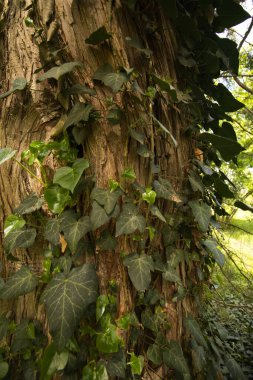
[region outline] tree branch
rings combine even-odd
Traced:
[[[237,76],[233,75],[233,78],[238,85],[243,89],[249,93],[253,95],[253,90],[252,90],[246,85],[242,82],[241,81]]]
[[[240,50],[243,44],[246,40],[253,26],[253,18],[252,16],[251,22],[240,43],[238,46],[238,51]]]

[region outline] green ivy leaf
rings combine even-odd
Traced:
[[[148,204],[153,205],[155,202],[156,196],[156,192],[149,187],[144,190],[147,190],[143,193],[142,194],[142,199],[148,203]]]
[[[165,223],[166,223],[166,219],[165,218],[162,214],[157,206],[152,205],[150,208],[150,210],[151,214],[159,219]]]
[[[1,361],[0,364],[0,379],[4,379],[6,375],[7,375],[9,370],[9,366],[7,362]]]
[[[235,198],[235,196],[233,192],[230,189],[227,184],[218,177],[216,177],[215,179],[214,177],[214,182],[215,190],[223,197],[233,199],[231,198]]]
[[[107,295],[101,295],[97,298],[96,307],[96,320],[99,321],[99,320],[103,315],[105,311],[106,307],[109,303],[109,299]]]
[[[83,216],[78,221],[74,220],[73,223],[67,225],[67,228],[65,225],[65,228],[63,227],[64,236],[67,242],[72,253],[76,252],[78,245],[79,242],[84,235],[91,230],[91,224],[89,216]]]
[[[135,375],[141,375],[144,365],[144,358],[142,355],[136,356],[135,353],[131,352],[130,355],[130,361],[126,363],[128,364],[126,365],[130,365],[132,374]]]
[[[128,269],[128,273],[131,280],[135,288],[139,291],[144,291],[149,287],[151,280],[151,271],[154,271],[154,263],[152,257],[145,254],[140,255],[136,253],[135,253],[127,255],[124,259],[123,263]]]
[[[110,355],[107,362],[106,361],[106,366],[108,373],[111,377],[118,377],[124,379],[126,378],[125,374],[126,368],[126,358],[123,350],[121,348],[118,352]]]
[[[204,186],[202,182],[201,178],[198,174],[193,171],[190,171],[189,177],[189,181],[191,185],[192,189],[194,192],[199,191],[203,194],[204,190]]]
[[[71,199],[70,195],[68,190],[61,187],[57,185],[52,185],[48,187],[47,187],[44,192],[44,196],[50,210],[55,213],[58,214],[62,212],[68,203]]]
[[[160,345],[154,344],[153,344],[149,346],[147,352],[147,356],[148,360],[152,361],[155,365],[160,366],[162,363],[163,359],[163,355],[161,347],[158,346]]]
[[[135,48],[146,55],[146,57],[150,57],[150,56],[152,53],[153,52],[149,49],[144,47],[144,46],[141,40],[137,37],[132,37],[127,36],[125,39],[127,43],[130,47]]]
[[[192,210],[192,212],[197,223],[199,227],[200,231],[205,232],[207,231],[209,226],[212,213],[211,211],[211,207],[204,202],[203,201],[199,201],[195,200],[197,201],[191,201],[188,203]]]
[[[58,348],[63,348],[71,337],[74,331],[76,326],[88,305],[95,301],[97,297],[97,291],[98,283],[96,273],[93,266],[89,264],[85,264],[77,268],[72,269],[68,274],[63,273],[59,273],[50,281],[42,295],[41,301],[45,303],[46,311],[49,323],[49,327]]]
[[[14,213],[19,215],[23,215],[31,213],[40,209],[45,201],[43,197],[40,197],[40,198],[34,193],[33,193],[29,195],[29,196],[22,200],[22,201],[18,207],[14,210]]]
[[[117,334],[117,327],[113,324],[111,323],[109,315],[104,315],[100,320],[100,321],[102,328],[102,332],[98,333],[96,339],[96,346],[99,351],[99,352],[106,353],[113,353],[118,351],[121,340],[119,336]]]
[[[36,229],[21,229],[19,230],[15,230],[9,231],[9,233],[5,236],[4,241],[4,246],[7,254],[10,253],[17,248],[27,248],[33,245],[35,240],[36,234]]]
[[[39,82],[41,82],[47,79],[49,79],[53,78],[57,80],[59,80],[60,77],[74,70],[74,68],[83,66],[81,62],[67,62],[69,63],[65,63],[59,66],[56,66],[52,68],[46,72],[36,80]]]
[[[91,362],[83,368],[82,375],[82,380],[109,380],[109,378],[107,372],[107,371],[104,365],[100,363],[96,363],[96,364]]]
[[[54,374],[58,371],[62,371],[66,366],[68,361],[69,356],[69,352],[65,351],[59,353],[58,354],[56,345],[52,342],[45,350],[42,358],[40,364],[40,368],[41,380],[51,380]]]
[[[213,144],[215,148],[219,151],[222,157],[225,161],[230,161],[242,151],[245,150],[237,141],[224,137],[215,134],[207,133],[203,133],[200,135],[200,139],[204,141],[207,141]]]
[[[192,361],[195,371],[193,372],[198,373],[202,371],[203,371],[206,366],[206,355],[205,351],[203,347],[198,345],[194,339],[193,338],[191,343],[192,347]]]
[[[136,175],[133,169],[131,168],[127,168],[127,170],[126,168],[122,174],[121,173],[122,178],[129,180],[132,180],[136,179]]]
[[[60,232],[60,221],[57,219],[59,218],[55,218],[47,221],[47,223],[45,227],[44,234],[45,239],[46,239],[51,243],[54,245],[58,245],[59,244]]]
[[[89,166],[89,161],[85,159],[81,158],[79,159],[78,159],[73,163],[72,167],[62,167],[56,170],[53,180],[53,183],[59,185],[65,189],[69,190],[73,193],[75,188],[81,177],[85,169],[86,170]]]
[[[97,240],[97,244],[100,248],[102,250],[106,250],[104,251],[111,250],[115,250],[116,247],[118,242],[117,241],[109,232],[109,231],[105,230],[107,231],[103,231],[101,235],[99,240]]]
[[[205,339],[202,333],[199,325],[196,320],[189,316],[184,319],[184,324],[186,328],[188,331],[197,342],[206,349],[208,349],[208,347]]]
[[[214,24],[216,26],[218,26],[224,28],[229,28],[233,26],[241,23],[251,17],[250,14],[245,11],[241,5],[234,1],[228,0],[223,0],[222,3],[218,4],[217,9],[217,11],[218,17],[215,17]]]
[[[181,279],[176,269],[172,267],[168,266],[167,266],[165,271],[164,271],[162,275],[164,280],[171,282],[175,282],[176,283],[181,284]]]
[[[9,299],[16,298],[22,295],[24,295],[33,291],[37,285],[38,281],[35,276],[31,273],[28,267],[24,266],[23,267],[6,280],[4,287],[1,289],[0,294],[0,298],[3,299]]]
[[[105,209],[101,206],[95,201],[92,204],[92,208],[91,212],[90,217],[92,228],[93,231],[97,229],[108,222],[109,221],[111,217],[106,213]]]
[[[221,266],[223,266],[225,262],[225,257],[223,253],[217,248],[217,241],[209,239],[202,241],[203,245],[207,248],[207,250],[213,257],[216,262]]]
[[[218,85],[213,87],[212,91],[212,95],[215,100],[217,100],[221,107],[223,111],[228,112],[233,112],[238,110],[244,107],[244,104],[235,99],[231,92],[222,84],[220,82]]]
[[[160,177],[159,176],[159,181],[155,180],[153,184],[157,197],[157,198],[161,198],[165,199],[170,200],[176,203],[180,203],[183,201],[182,200],[178,194],[176,193],[171,184],[169,181]]]
[[[187,363],[183,354],[182,348],[181,347],[178,342],[174,341],[170,341],[168,346],[164,349],[163,354],[163,360],[166,365],[170,368],[172,368],[179,372],[181,374],[182,374],[184,380],[190,380],[191,378]]]
[[[0,165],[3,164],[3,163],[11,158],[16,154],[17,150],[13,150],[12,148],[4,148],[0,149]]]
[[[246,380],[246,378],[241,368],[237,362],[236,362],[234,358],[230,357],[229,357],[227,358],[226,359],[225,364],[229,372],[229,374],[232,380]]]
[[[13,81],[12,88],[8,91],[0,95],[0,99],[2,99],[8,96],[14,92],[18,90],[19,91],[20,91],[24,90],[27,85],[27,80],[24,78],[17,78]]]
[[[92,88],[90,88],[83,84],[78,83],[68,88],[67,89],[63,91],[68,95],[82,94],[82,93],[86,94],[91,95],[91,96],[96,95],[96,90]]]
[[[18,230],[22,229],[26,223],[26,221],[21,217],[16,215],[10,214],[6,219],[4,223],[4,236],[6,237],[11,231]]]
[[[121,88],[124,83],[127,82],[128,78],[126,74],[121,72],[119,73],[115,72],[113,68],[108,64],[105,64],[96,71],[93,77],[93,79],[102,81],[105,85],[111,88],[113,92],[118,92]]]
[[[138,130],[131,128],[130,127],[129,132],[130,136],[135,140],[139,142],[140,144],[144,144],[145,140],[145,134],[142,132]]]
[[[110,190],[99,188],[94,188],[91,193],[91,199],[96,200],[99,205],[103,206],[107,214],[108,214],[112,213],[119,198],[122,194],[122,191],[118,189],[112,192]]]
[[[91,112],[93,108],[92,105],[84,103],[78,102],[73,106],[73,107],[68,115],[66,120],[63,126],[64,131],[65,130],[72,125],[76,125],[81,122],[88,122],[90,115]]]
[[[142,145],[138,147],[137,150],[137,154],[138,154],[142,157],[146,158],[150,157],[151,153],[146,145]]]
[[[99,44],[112,37],[111,34],[108,33],[105,27],[106,26],[102,26],[94,32],[84,41],[88,44],[96,45]]]
[[[123,209],[119,217],[116,222],[116,234],[115,236],[117,237],[123,234],[131,234],[135,232],[137,230],[142,233],[145,229],[146,223],[145,219],[142,215],[138,214],[138,209],[132,204],[123,204]]]

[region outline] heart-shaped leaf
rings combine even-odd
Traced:
[[[8,91],[0,95],[0,99],[4,98],[8,96],[14,92],[18,90],[20,90],[18,91],[24,90],[27,85],[27,80],[24,78],[17,78],[13,81],[12,88]]]
[[[13,230],[11,231],[5,236],[4,241],[4,246],[7,254],[10,253],[17,248],[27,248],[33,245],[36,235],[36,229],[32,228],[34,229],[25,229]]]
[[[59,273],[50,281],[42,295],[41,301],[45,303],[47,317],[48,317],[50,331],[53,336],[58,348],[63,348],[71,337],[74,331],[76,326],[88,305],[96,301],[98,284],[96,273],[94,267],[89,264],[85,264],[77,268],[72,269],[68,274],[63,273]]]
[[[204,191],[204,186],[201,179],[199,175],[193,171],[190,171],[189,177],[188,177],[193,191],[200,191],[202,194]]]
[[[86,169],[89,167],[89,161],[81,158],[82,159],[78,159],[73,163],[72,167],[62,167],[56,170],[53,180],[53,183],[57,184],[64,188],[65,189],[69,190],[73,193],[74,190],[84,171]]]
[[[205,339],[203,335],[199,325],[196,320],[189,316],[184,319],[184,324],[186,328],[188,331],[197,342],[206,349],[208,349],[208,347]]]
[[[181,374],[182,374],[184,380],[190,380],[191,378],[186,360],[185,359],[182,349],[178,342],[174,341],[170,341],[168,346],[167,347],[163,352],[163,360],[166,365],[170,368],[172,368],[179,372]]]
[[[220,153],[222,157],[225,161],[229,161],[236,157],[240,152],[244,150],[244,149],[238,142],[233,139],[231,139],[221,136],[215,134],[207,133],[203,133],[200,135],[200,139],[204,141],[207,141],[213,144],[213,145]]]
[[[11,231],[18,230],[22,229],[26,223],[26,221],[21,217],[16,215],[10,214],[6,219],[4,223],[4,236],[6,237]]]
[[[49,219],[47,223],[44,232],[44,237],[51,243],[55,245],[57,245],[59,244],[60,234],[60,220],[57,218],[53,218],[55,219]]]
[[[123,263],[128,269],[129,276],[133,284],[138,291],[143,291],[147,289],[151,281],[151,271],[154,271],[154,263],[152,257],[144,254],[138,255],[140,254],[135,253],[127,255],[124,259]]]
[[[57,80],[62,76],[72,71],[73,71],[74,68],[83,66],[81,62],[67,62],[69,63],[65,63],[59,66],[56,66],[52,68],[46,72],[36,80],[40,82],[41,82],[47,79],[49,79],[53,78]]]
[[[4,148],[0,149],[0,165],[11,158],[16,154],[17,150],[13,150],[12,148]]]
[[[116,237],[121,235],[124,234],[131,234],[137,230],[139,230],[139,232],[143,232],[145,229],[146,223],[145,219],[142,215],[138,214],[138,209],[132,204],[124,204],[123,209],[116,223]]]
[[[83,84],[78,83],[67,89],[63,92],[69,95],[80,94],[85,93],[83,94],[95,95],[96,93],[95,89],[87,87],[87,86]]]
[[[44,196],[50,210],[55,213],[57,214],[62,212],[68,203],[71,199],[70,195],[68,190],[61,187],[57,185],[54,185],[47,187],[44,192]]]
[[[96,45],[99,44],[112,37],[111,34],[108,33],[105,27],[106,26],[102,26],[94,32],[84,41],[88,44]]]
[[[127,82],[128,78],[126,74],[124,73],[109,73],[104,77],[103,82],[106,86],[110,87],[114,93],[118,92],[121,88],[123,84]]]
[[[110,220],[110,216],[106,213],[105,209],[101,206],[95,201],[92,204],[92,210],[90,216],[91,223],[92,225],[92,229],[93,231],[97,229],[108,222]]]
[[[113,211],[118,200],[122,192],[121,190],[117,190],[112,192],[110,190],[99,188],[94,188],[92,191],[91,195],[91,199],[95,200],[102,206],[103,206],[107,214],[109,214]]]
[[[207,231],[209,226],[212,213],[211,211],[211,207],[204,202],[202,201],[190,201],[189,204],[192,210],[192,212],[199,227],[200,231],[205,232]]]
[[[165,223],[166,223],[166,219],[165,218],[162,214],[157,206],[153,205],[150,207],[150,211],[152,215],[158,218]]]
[[[74,106],[71,110],[64,124],[63,129],[66,130],[69,126],[78,124],[79,122],[84,121],[82,122],[87,122],[89,119],[90,114],[92,110],[92,106],[89,104],[79,102],[74,105]]]
[[[202,241],[203,245],[207,248],[207,250],[213,257],[216,262],[221,266],[223,266],[225,262],[225,257],[223,253],[217,248],[217,241],[209,239],[207,239]]]
[[[63,227],[64,236],[67,242],[72,253],[76,251],[78,244],[80,240],[85,234],[91,230],[91,224],[90,219],[88,216],[84,216],[79,219],[80,220],[75,220],[70,224],[66,225],[68,226]]]
[[[33,291],[37,285],[38,281],[35,276],[31,273],[28,267],[24,266],[23,267],[10,277],[7,280],[3,288],[1,289],[0,294],[0,298],[3,299],[11,299],[16,298],[22,295],[24,295]]]

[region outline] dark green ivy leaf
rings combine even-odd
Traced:
[[[229,161],[236,157],[240,152],[244,150],[244,148],[236,141],[235,140],[220,136],[215,134],[207,133],[203,133],[200,135],[200,139],[212,143],[215,148],[219,151],[222,157],[225,161]]]
[[[92,110],[92,106],[89,104],[84,103],[80,102],[77,102],[73,107],[70,112],[64,124],[63,129],[66,130],[69,126],[78,124],[80,122],[87,122],[89,119],[90,114]]]
[[[222,2],[218,3],[217,10],[218,17],[215,18],[214,23],[215,26],[225,28],[229,28],[236,25],[241,23],[251,17],[250,14],[245,11],[242,6],[235,1],[233,0],[222,0]]]
[[[165,218],[162,214],[157,206],[153,205],[151,205],[150,210],[151,214],[156,217],[158,218],[165,223],[166,223],[166,219]]]
[[[192,171],[190,171],[189,177],[188,177],[193,191],[200,191],[202,194],[204,191],[204,186],[202,182],[201,178],[196,172]]]
[[[197,321],[190,316],[184,319],[184,324],[186,328],[193,338],[202,346],[206,349],[208,348],[207,345],[206,341],[202,333],[199,325]]]
[[[25,266],[22,267],[22,268],[15,273],[10,277],[7,280],[3,288],[1,289],[0,294],[0,298],[3,299],[11,299],[16,298],[22,295],[24,295],[33,291],[37,285],[38,284],[38,280],[36,278],[31,272],[29,268]]]
[[[44,202],[44,198],[42,197],[39,198],[35,193],[32,193],[21,202],[21,203],[14,211],[15,214],[22,215],[28,214],[40,209],[45,201]]]
[[[62,212],[68,203],[71,199],[70,195],[68,190],[61,187],[57,185],[54,185],[47,187],[44,192],[44,196],[50,210],[55,213],[58,214]]]
[[[92,228],[93,231],[97,229],[108,222],[110,220],[110,216],[106,213],[105,209],[101,206],[95,201],[92,204],[92,208],[91,212],[90,217]]]
[[[162,364],[163,358],[162,348],[158,345],[157,344],[153,344],[149,346],[147,352],[147,356],[148,360],[152,361],[154,364],[158,366]]]
[[[183,354],[183,353],[182,349],[178,342],[174,341],[170,341],[168,346],[167,347],[163,352],[163,360],[166,365],[170,368],[172,368],[179,372],[183,377],[184,380],[190,380],[191,378],[187,363]]]
[[[227,358],[226,359],[225,364],[229,372],[229,374],[232,380],[246,380],[246,378],[241,368],[234,358],[230,357],[229,357]]]
[[[153,186],[157,196],[157,198],[161,198],[173,201],[173,202],[180,203],[182,202],[181,198],[177,194],[169,181],[160,177],[159,178],[158,182],[157,180],[154,181]]]
[[[88,44],[95,45],[99,44],[112,37],[111,34],[108,33],[105,27],[106,26],[102,26],[90,35],[85,41]]]
[[[115,353],[111,354],[108,358],[106,357],[107,363],[106,361],[106,366],[108,373],[111,377],[119,377],[123,379],[125,379],[126,365],[126,358],[123,350],[122,349]]]
[[[202,371],[203,371],[206,366],[206,353],[203,347],[197,344],[195,340],[193,338],[191,343],[192,347],[192,360],[194,369],[194,373],[198,373]]]
[[[93,79],[102,81],[105,85],[111,88],[113,92],[118,92],[121,88],[124,83],[127,82],[128,78],[126,74],[121,72],[115,72],[113,68],[108,64],[105,64],[96,71],[93,77]]]
[[[70,225],[70,223],[64,227],[63,228],[64,236],[67,242],[72,253],[76,251],[78,244],[80,240],[85,234],[91,230],[91,224],[89,216],[84,216],[79,219],[80,220],[74,220]]]
[[[113,211],[118,200],[122,192],[121,190],[117,190],[112,192],[110,190],[99,188],[94,188],[91,193],[91,199],[96,200],[98,204],[99,204],[104,207],[105,210],[107,214],[109,214]]]
[[[13,230],[8,233],[4,240],[4,246],[7,254],[10,253],[17,248],[27,248],[33,245],[35,240],[36,234],[36,229],[32,228],[33,229],[25,229]]]
[[[213,90],[212,95],[215,100],[217,100],[221,107],[223,111],[228,112],[233,112],[238,110],[244,107],[244,104],[235,99],[231,92],[222,84],[220,83],[216,86],[214,86],[212,90]]]
[[[12,88],[8,91],[0,95],[0,99],[4,98],[8,96],[18,90],[20,91],[24,90],[27,85],[27,80],[24,78],[17,78],[13,81]]]
[[[70,190],[73,194],[73,192],[83,173],[89,166],[89,161],[85,159],[81,158],[79,159],[78,159],[73,163],[72,167],[60,167],[60,168],[56,170],[53,180],[53,183],[59,185],[65,189]]]
[[[55,245],[57,245],[59,244],[60,232],[60,220],[58,219],[59,218],[49,219],[45,227],[44,234],[45,239],[46,239],[51,243]]]
[[[211,212],[211,207],[203,201],[199,201],[195,200],[196,201],[190,201],[189,204],[192,210],[192,212],[197,223],[199,227],[200,231],[205,232],[207,231],[209,226],[212,213]]]
[[[52,342],[45,350],[43,354],[43,356],[40,363],[40,370],[41,380],[51,380],[53,376],[56,372],[64,369],[67,364],[69,356],[69,352],[65,351],[59,353],[58,354],[56,345]]]
[[[217,248],[217,241],[216,241],[212,239],[207,239],[202,241],[203,245],[207,248],[208,252],[212,255],[215,261],[221,266],[223,266],[225,262],[225,257],[223,253]]]
[[[83,66],[81,62],[67,62],[69,63],[65,63],[59,66],[56,66],[52,68],[46,72],[36,80],[39,82],[41,82],[47,79],[49,79],[53,78],[57,80],[59,80],[60,77],[72,71],[73,71],[74,68]]]
[[[116,223],[116,237],[121,235],[124,234],[131,234],[135,232],[137,230],[142,233],[144,231],[146,224],[145,218],[141,215],[138,213],[138,209],[132,204],[123,204],[123,209]]]
[[[65,93],[69,95],[82,94],[95,95],[96,93],[95,89],[87,87],[87,86],[83,84],[77,83],[71,87],[64,90],[64,94]]]
[[[154,263],[152,257],[144,254],[138,255],[140,254],[135,253],[127,255],[124,259],[123,263],[128,269],[129,276],[133,284],[138,291],[143,291],[147,289],[151,281],[151,271],[154,271]]]
[[[62,349],[71,337],[74,331],[76,326],[88,305],[95,301],[97,297],[97,291],[98,283],[96,273],[93,266],[89,264],[85,264],[77,268],[72,269],[68,274],[63,273],[59,273],[50,281],[42,295],[41,301],[45,303],[46,311],[49,323],[50,332],[51,332],[58,347]]]

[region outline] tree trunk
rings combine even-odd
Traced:
[[[135,14],[121,1],[93,0],[79,1],[75,0],[35,1],[3,0],[2,5],[1,62],[1,92],[8,91],[14,78],[25,77],[30,86],[23,91],[17,91],[1,101],[1,121],[0,136],[1,146],[17,149],[19,157],[32,141],[48,141],[55,132],[55,127],[60,119],[71,107],[69,101],[62,97],[60,90],[67,82],[62,79],[57,82],[53,80],[36,82],[41,74],[35,71],[45,65],[45,71],[53,66],[73,61],[80,61],[83,65],[68,76],[68,85],[84,83],[91,88],[95,87],[92,78],[95,71],[107,62],[114,68],[122,67],[127,69],[134,68],[138,74],[137,83],[144,92],[151,85],[149,73],[168,79],[177,87],[181,86],[174,61],[178,50],[176,37],[171,25],[158,6],[154,8],[144,1]],[[161,177],[169,181],[180,196],[189,168],[189,161],[193,156],[193,143],[185,133],[189,119],[186,109],[170,106],[161,100],[147,98],[146,105],[148,112],[144,113],[144,106],[137,100],[141,98],[137,91],[134,98],[129,88],[114,95],[108,87],[96,84],[97,96],[92,98],[87,95],[78,95],[79,101],[88,101],[103,115],[89,129],[85,141],[81,147],[84,157],[90,160],[89,176],[96,176],[96,187],[106,188],[109,180],[119,181],[122,172],[128,167],[134,170],[137,182],[145,187],[151,186],[157,175],[152,172],[151,167],[159,164]],[[116,249],[105,252],[97,248],[93,258],[87,260],[95,263],[100,285],[100,293],[106,294],[109,283],[113,280],[119,285],[117,318],[133,310],[137,295],[128,276],[126,267],[122,265],[121,252],[133,252],[138,245],[123,234]],[[41,193],[41,184],[11,160],[2,165],[0,174],[1,188],[1,232],[5,218],[19,205],[22,199],[33,191]],[[177,286],[154,275],[155,286],[165,300],[164,309],[171,327],[167,332],[167,338],[181,341],[183,334],[183,316],[195,312],[194,303],[189,296],[178,302],[171,302]],[[12,312],[17,323],[23,318],[41,320],[47,330],[43,308],[39,303],[40,289],[12,301],[1,302],[1,313]],[[15,256],[21,261],[12,261],[7,258],[1,245],[1,257],[4,277],[8,277],[23,264],[30,265],[35,273],[42,273],[42,251],[47,245],[40,236],[32,248],[16,250]],[[147,145],[151,155],[147,158],[137,154],[138,142],[129,135],[130,125],[136,125],[144,132]],[[86,44],[85,39],[104,24],[112,37],[98,46]],[[111,97],[124,113],[120,123],[110,125],[105,115]],[[173,218],[177,210],[177,202],[158,201],[161,211]],[[146,53],[128,45],[126,41],[127,36],[140,39],[152,53]],[[181,263],[178,270],[184,286],[191,272],[194,279],[194,268]],[[165,256],[165,249],[159,232],[149,246]],[[155,379],[159,376],[168,376],[161,368],[157,368],[142,377]],[[169,134],[162,131],[151,114],[169,129]],[[56,60],[49,58],[49,53],[62,48]],[[156,222],[157,231],[162,230],[162,222]],[[80,208],[85,213],[87,209],[85,202]],[[33,26],[28,26],[28,17],[33,20]],[[179,240],[176,248],[185,248]],[[54,167],[54,162],[49,162],[48,166]],[[154,30],[148,30],[155,24]],[[99,237],[99,230],[94,235]]]

